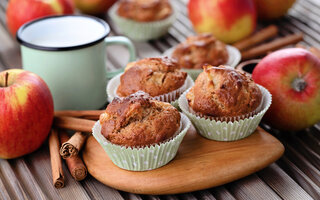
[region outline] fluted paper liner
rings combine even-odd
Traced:
[[[197,115],[191,112],[190,111],[188,102],[186,98],[186,95],[189,90],[185,91],[178,100],[180,108],[183,112],[190,120],[197,130],[198,133],[202,136],[212,140],[223,141],[233,141],[241,139],[246,137],[250,135],[255,131],[259,124],[263,116],[266,112],[270,106],[272,101],[272,97],[268,90],[263,87],[258,85],[262,93],[262,104],[256,114],[252,116],[243,119],[232,121],[234,122],[217,121],[209,118],[205,118]]]
[[[241,55],[240,51],[236,48],[230,45],[226,45],[226,46],[228,53],[229,58],[228,59],[227,63],[223,64],[226,65],[227,65],[233,68],[235,68],[239,63],[241,59]],[[182,67],[182,71],[184,71],[188,73],[194,81],[198,76],[203,70],[204,69],[193,69],[183,68],[183,65]],[[162,54],[164,56],[172,57],[172,53],[173,53],[175,47],[169,49]]]
[[[118,5],[119,7],[118,3],[115,3],[109,10],[109,15],[113,21],[117,26],[123,34],[131,38],[132,39],[139,41],[145,41],[158,38],[168,32],[168,30],[176,18],[175,14],[175,10],[173,6],[172,7],[172,11],[173,11],[171,15],[164,19],[151,22],[139,22],[119,16],[117,13]]]
[[[132,171],[143,171],[155,169],[165,165],[171,161],[176,155],[179,147],[191,124],[188,118],[184,114],[180,113],[181,115],[181,124],[180,131],[172,138],[166,141],[159,144],[150,145],[150,146],[137,148],[133,147],[127,147],[119,145],[113,144],[104,137],[101,133],[101,126],[99,121],[97,121],[92,130],[94,138],[98,141],[108,155],[112,162],[120,168]]]
[[[153,97],[149,97],[156,100],[170,103],[177,108],[178,108],[178,99],[182,93],[193,86],[194,82],[190,76],[187,76],[187,77],[183,85],[179,88],[173,91],[166,94],[161,95]],[[108,101],[111,102],[115,97],[119,97],[116,92],[120,84],[120,76],[124,73],[121,73],[113,78],[108,82],[107,89]]]

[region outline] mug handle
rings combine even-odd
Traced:
[[[128,62],[131,62],[136,60],[136,52],[135,48],[133,44],[127,37],[119,36],[111,36],[113,37],[108,37],[104,39],[106,46],[113,45],[123,45],[127,47],[129,52],[130,57]],[[110,72],[108,72],[106,76],[107,76],[107,79],[111,79],[112,78],[118,74],[124,71],[124,69],[120,69]]]

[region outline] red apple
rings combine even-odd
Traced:
[[[14,37],[16,32],[23,24],[32,20],[46,16],[52,15],[73,14],[73,6],[71,0],[10,0],[8,4],[6,16],[7,18],[7,25],[9,30]]]
[[[282,16],[288,12],[289,8],[291,8],[295,1],[296,0],[254,0],[256,6],[257,12],[259,19],[266,20],[270,20],[278,18]]]
[[[261,62],[257,65],[253,71],[252,77],[254,81],[268,89],[272,95],[272,104],[265,116],[265,120],[272,126],[281,130],[296,131],[306,128],[320,121],[320,59],[304,49],[296,48],[288,48],[290,49],[279,50],[270,54],[261,60]]]
[[[46,138],[50,130],[52,124],[54,109],[52,96],[49,89],[44,81],[37,75],[33,73],[18,69],[12,69],[0,73],[0,152],[0,158],[15,158],[32,152],[39,148]]]
[[[256,12],[254,4],[252,0],[190,0],[188,5],[189,17],[193,25],[195,30],[199,33],[208,32],[212,33],[216,38],[224,42],[229,43],[233,43],[244,38],[249,35],[255,30],[256,24]]]
[[[117,0],[73,0],[75,4],[76,7],[83,13],[94,15],[101,14],[107,11]]]

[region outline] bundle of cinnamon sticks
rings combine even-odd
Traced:
[[[272,38],[276,36],[278,32],[278,28],[274,25],[271,25],[242,40],[233,44],[233,46],[239,49],[241,53],[242,57],[242,60],[245,60],[257,58],[265,55],[271,52],[281,48],[289,45],[298,43],[299,41],[303,40],[303,34],[299,33],[297,34],[293,34],[285,36],[286,37],[277,38],[268,42],[264,43],[263,42]]]
[[[65,161],[67,166],[72,176],[75,180],[80,181],[84,179],[87,175],[87,169],[80,155],[80,152],[85,143],[88,136],[87,133],[91,133],[91,130],[95,122],[94,120],[98,120],[100,115],[105,110],[89,110],[87,111],[59,111],[55,112],[55,116],[52,130],[49,137],[49,146],[51,162],[53,180],[53,184],[56,188],[60,188],[64,187],[65,179],[62,167],[62,161],[61,156]],[[66,130],[76,131],[71,138],[67,134]]]

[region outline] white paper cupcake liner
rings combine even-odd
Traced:
[[[119,167],[126,170],[135,171],[143,171],[155,169],[165,165],[171,161],[176,155],[179,147],[191,124],[188,118],[184,114],[180,113],[181,115],[181,125],[180,132],[172,138],[159,144],[156,144],[145,147],[127,147],[119,145],[113,144],[104,137],[101,133],[101,126],[98,120],[92,129],[92,133],[95,138],[103,148],[113,163]]]
[[[158,38],[167,33],[169,28],[175,20],[176,18],[175,10],[173,6],[172,5],[172,10],[173,10],[172,14],[166,18],[165,19],[152,22],[139,22],[119,16],[117,13],[117,10],[119,5],[120,4],[116,3],[109,9],[109,15],[113,21],[117,26],[123,34],[129,37],[134,40],[139,41],[145,41]]]
[[[190,111],[189,105],[187,100],[186,95],[189,90],[185,91],[178,100],[180,109],[186,114],[196,128],[198,133],[204,137],[212,140],[223,141],[233,141],[241,139],[246,137],[250,135],[255,131],[259,124],[263,116],[266,112],[270,106],[272,101],[272,97],[269,91],[262,86],[258,85],[262,93],[262,100],[261,105],[259,109],[255,115],[247,117],[243,119],[238,118],[228,122],[224,121],[217,121],[213,119],[209,119],[208,117],[204,117],[198,116]],[[242,118],[242,116],[239,117]]]
[[[187,76],[187,77],[183,85],[179,88],[173,91],[166,94],[161,95],[153,97],[151,97],[151,98],[156,100],[170,103],[177,108],[178,104],[178,102],[177,101],[181,94],[185,91],[193,86],[194,82],[190,76]],[[108,82],[107,89],[108,101],[111,102],[115,97],[119,97],[116,92],[120,84],[120,78],[123,73],[121,73],[113,78]]]

